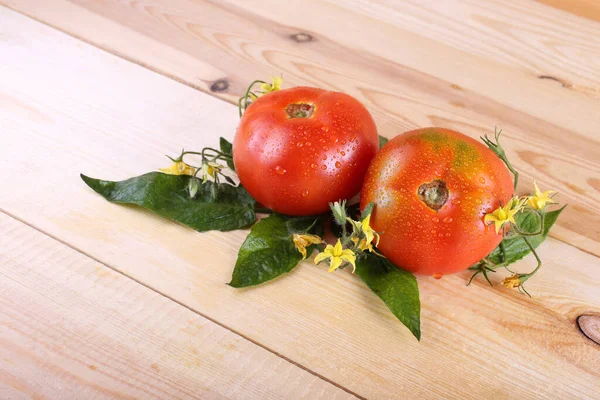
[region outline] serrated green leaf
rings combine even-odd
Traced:
[[[389,140],[388,138],[387,140],[387,138],[380,135],[379,136],[379,148],[383,147]]]
[[[365,254],[357,259],[356,266],[356,273],[363,281],[376,295],[380,297],[393,314],[408,328],[415,337],[419,340],[421,335],[420,328],[420,303],[418,287],[416,279],[412,273],[400,269],[385,258],[371,254]]]
[[[500,245],[487,257],[493,264],[499,264],[508,265],[522,259],[531,252],[529,248],[520,235],[513,233],[503,239],[502,244],[504,247],[504,257]],[[546,239],[551,228],[564,208],[564,206],[560,209],[545,213],[544,220],[544,226],[541,234],[533,236],[529,236],[528,238],[533,247],[536,248]],[[515,220],[520,230],[529,233],[534,233],[539,231],[539,218],[534,211],[526,211],[516,215]]]
[[[306,231],[314,222],[316,217],[308,218],[303,217],[295,218],[286,217],[278,214],[273,214],[261,220],[253,226],[249,234],[238,252],[238,258],[229,285],[238,288],[257,285],[273,279],[292,270],[303,258],[295,247],[292,238],[292,233],[300,231]],[[312,248],[307,248],[309,255]]]
[[[232,157],[233,157],[233,147],[231,142],[222,137],[220,137],[220,148],[221,152],[222,152]],[[232,160],[228,160],[227,163],[228,167],[233,171],[235,171],[235,169],[234,164]]]
[[[196,178],[185,175],[178,176],[155,172],[145,174],[119,182],[100,180],[81,175],[84,182],[91,188],[109,201],[121,204],[134,204],[148,209],[161,216],[188,226],[200,232],[214,230],[227,231],[246,227],[255,222],[254,200],[242,186],[234,186],[223,184],[216,186],[210,181],[203,184]],[[188,189],[191,179],[197,180],[198,186],[195,196],[191,198]]]

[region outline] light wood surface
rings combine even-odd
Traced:
[[[93,44],[197,88],[232,101],[241,94],[249,82],[259,77],[282,73],[289,85],[306,84],[344,91],[364,102],[374,115],[381,133],[389,138],[409,129],[433,125],[453,128],[475,137],[491,132],[497,126],[504,129],[506,147],[524,178],[518,190],[528,194],[533,178],[559,191],[563,202],[571,204],[552,232],[553,236],[600,257],[600,145],[597,132],[600,125],[600,23],[531,1],[495,1],[484,7],[477,1],[444,1],[441,8],[437,2],[405,1],[325,1],[309,0],[288,2],[285,7],[277,0],[215,2],[180,0],[165,2],[157,0],[120,1],[53,0],[42,3],[36,0],[0,0],[11,7]],[[229,84],[225,92],[211,92],[211,87],[223,79]],[[297,34],[310,34],[313,41],[298,43]]]
[[[63,293],[95,300],[94,319],[102,321],[112,304],[124,317],[112,326],[141,325],[140,340],[153,341],[155,347],[144,347],[144,356],[129,342],[126,350],[150,359],[167,353],[174,358],[162,380],[174,374],[189,386],[201,385],[226,398],[262,398],[249,382],[233,387],[225,381],[236,376],[272,379],[273,392],[267,385],[263,391],[276,394],[288,389],[289,397],[309,396],[322,390],[323,395],[394,398],[600,398],[600,349],[576,329],[575,319],[583,313],[600,312],[600,260],[593,253],[598,253],[596,200],[590,198],[597,175],[598,136],[590,129],[596,116],[584,113],[594,107],[596,99],[586,93],[572,92],[571,97],[581,104],[580,114],[585,123],[568,127],[570,136],[561,136],[566,115],[537,118],[539,104],[512,108],[481,91],[455,89],[433,76],[400,65],[385,64],[388,75],[370,76],[379,59],[366,51],[364,63],[349,67],[325,36],[309,44],[319,46],[316,50],[286,39],[291,30],[246,30],[245,36],[232,34],[239,26],[231,21],[233,9],[245,16],[237,20],[244,27],[270,26],[256,22],[273,16],[252,8],[260,2],[218,7],[213,3],[173,2],[171,13],[186,11],[186,19],[211,16],[214,25],[193,36],[199,49],[211,42],[219,50],[205,60],[177,48],[178,35],[162,43],[119,23],[122,10],[140,10],[145,17],[152,8],[143,3],[86,3],[85,7],[103,4],[114,18],[99,17],[82,6],[67,2],[14,2],[11,7],[50,16],[63,24],[62,30],[93,24],[130,59],[142,53],[162,64],[151,68],[189,83],[196,66],[194,86],[208,88],[213,81],[226,77],[231,85],[229,99],[253,74],[262,76],[278,67],[292,80],[343,89],[363,100],[376,115],[384,134],[391,137],[398,128],[441,122],[472,134],[484,132],[497,112],[516,129],[507,133],[507,148],[519,155],[518,160],[527,177],[536,176],[548,186],[562,189],[566,184],[585,186],[581,194],[575,190],[561,192],[561,201],[576,202],[558,234],[540,249],[546,264],[528,287],[533,299],[479,282],[465,289],[467,273],[443,279],[419,278],[423,306],[423,338],[420,344],[391,315],[372,293],[349,273],[331,273],[305,262],[291,275],[256,289],[235,290],[226,285],[245,232],[210,232],[202,235],[131,207],[108,204],[79,181],[78,173],[118,180],[162,166],[168,161],[162,154],[214,144],[219,136],[232,138],[237,123],[237,109],[208,95],[0,7],[0,145],[3,167],[1,170],[0,210],[42,232],[33,232],[49,243],[43,232],[119,272],[131,289],[103,285],[102,292],[88,294],[89,280],[74,278],[60,283]],[[185,335],[172,340],[170,324],[184,323],[188,314],[221,333],[204,336],[201,352],[220,367],[181,375],[172,371],[189,370],[174,360],[185,356]],[[31,357],[20,353],[10,359],[24,367],[2,367],[0,387],[11,387],[11,382],[35,381]],[[40,289],[22,296],[41,314],[48,305],[39,299],[52,287],[54,280],[32,277],[13,268],[17,277]],[[91,354],[94,347],[78,349],[86,352],[84,360],[102,358],[107,369],[133,380],[140,371],[115,358],[114,353]],[[235,340],[244,342],[245,366],[237,364],[234,355],[219,365],[215,348]],[[161,309],[187,307],[177,312],[153,315],[155,322],[143,321],[135,312],[164,303]],[[35,249],[34,243],[8,246],[27,254],[49,259],[54,250]],[[123,383],[87,377],[93,383],[122,388],[125,395],[144,397]],[[55,266],[62,276],[77,276],[75,261],[60,261]],[[114,303],[100,304],[105,295],[123,296],[132,309],[120,310]],[[509,81],[519,75],[514,66],[493,67]],[[163,13],[151,13],[158,31],[167,26]],[[64,318],[75,318],[80,305],[61,311]],[[76,380],[68,381],[72,390],[93,390]],[[462,107],[452,106],[450,93],[460,92]],[[218,57],[237,62],[238,76],[229,74],[234,70]],[[117,336],[97,338],[97,347],[113,342]],[[553,90],[539,92],[547,103],[558,93]],[[514,267],[523,271],[533,268],[529,258]],[[270,375],[269,369],[288,368],[287,376]],[[11,219],[11,231],[31,232]],[[56,361],[61,367],[76,370],[73,361]],[[31,334],[13,340],[26,347]],[[533,79],[529,87],[553,82]],[[210,72],[215,74],[201,83],[198,77]],[[358,52],[349,59],[358,63],[363,57]],[[225,376],[218,368],[234,365]],[[249,385],[247,394],[231,392]],[[292,382],[306,382],[306,392]],[[381,76],[394,78],[392,83],[381,82]],[[2,346],[2,355],[17,346]],[[54,302],[70,298],[53,294]],[[78,253],[84,266],[91,261]],[[50,389],[42,395],[58,398]],[[269,357],[283,357],[280,365]],[[0,295],[15,302],[15,295]]]
[[[569,1],[561,0],[536,0],[536,1],[576,15],[584,18],[588,18],[593,20],[600,21],[600,3],[594,0],[567,0]]]
[[[346,392],[219,325],[59,242],[4,214],[0,214],[0,369],[0,399],[24,398],[89,399],[114,398],[133,399],[199,398],[208,399],[237,398],[301,398],[310,399],[355,398]]]

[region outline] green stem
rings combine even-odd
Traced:
[[[239,117],[241,118],[243,114],[242,109],[242,101],[243,97],[241,97],[238,99],[238,103]]]
[[[519,175],[518,171],[515,169],[514,168],[506,156],[502,157],[500,157],[514,177],[514,190],[518,189],[517,188],[518,183]]]
[[[319,218],[315,218],[315,219],[311,225],[307,228],[305,232],[307,233],[311,231],[316,224],[318,222]]]
[[[499,140],[502,130],[498,131],[495,128],[495,138],[496,142],[495,143],[488,138],[487,134],[482,137],[481,138],[486,145],[504,162],[507,167],[514,177],[514,190],[516,190],[518,184],[519,174],[514,168],[508,159],[502,146],[500,145]]]
[[[347,244],[349,239],[347,235],[347,230],[346,225],[348,225],[344,222],[341,227],[342,229],[342,240],[343,244]]]
[[[238,102],[239,114],[240,118],[242,117],[243,113],[246,109],[248,106],[248,98],[251,92],[252,87],[256,84],[259,83],[265,83],[264,81],[260,80],[254,80],[248,87],[246,91],[244,96],[240,98]],[[243,103],[242,105],[242,101],[243,99]]]
[[[527,274],[523,275],[527,277],[526,279],[527,279],[533,275],[539,270],[542,265],[542,262],[533,246],[532,245],[529,240],[526,236],[522,236],[523,239],[535,257],[537,261],[537,265],[535,269],[531,272]]]
[[[218,150],[211,148],[205,148],[200,152],[190,151],[186,151],[182,153],[182,156],[190,154],[195,155],[200,155],[204,158],[206,158],[206,152],[209,151],[216,153],[216,158],[221,158],[227,160],[233,160],[232,156],[229,155]]]

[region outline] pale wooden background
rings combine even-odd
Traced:
[[[594,0],[391,1],[356,0],[283,2],[276,1],[120,0],[0,0],[0,73],[0,399],[143,398],[274,398],[371,398],[600,399],[600,347],[579,333],[575,320],[580,314],[600,314],[600,3]],[[388,138],[411,128],[432,125],[450,127],[476,137],[498,126],[505,130],[504,144],[523,176],[519,191],[528,192],[535,177],[543,188],[559,190],[559,201],[570,204],[540,251],[547,265],[528,285],[533,300],[505,288],[491,288],[479,280],[466,289],[467,272],[436,281],[420,277],[423,338],[420,344],[351,273],[328,274],[325,269],[305,262],[289,276],[256,289],[236,290],[226,286],[245,231],[197,233],[133,208],[109,204],[82,184],[78,174],[121,180],[165,165],[165,154],[214,144],[219,136],[233,138],[238,112],[232,104],[251,80],[283,73],[285,85],[308,84],[347,92],[362,101],[374,115],[381,133]],[[528,258],[514,267],[525,272],[535,264]]]

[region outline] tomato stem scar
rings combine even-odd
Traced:
[[[423,184],[419,186],[417,193],[420,200],[433,210],[437,211],[442,208],[447,201],[449,197],[449,192],[447,188],[446,184],[443,180],[436,179],[436,180],[429,182]]]
[[[286,112],[289,118],[311,118],[314,113],[315,108],[313,104],[301,103],[292,103],[286,108]]]

